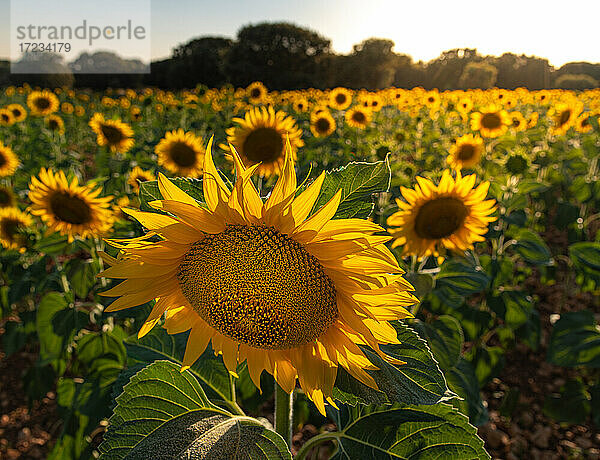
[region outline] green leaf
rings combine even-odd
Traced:
[[[327,172],[320,194],[312,210],[313,214],[324,205],[341,189],[342,193],[340,204],[333,219],[358,218],[367,218],[375,207],[371,195],[389,190],[391,172],[388,158],[387,160],[371,163],[353,162],[339,169]]]
[[[544,402],[543,413],[560,423],[579,424],[584,423],[590,411],[590,399],[583,383],[580,379],[569,379],[566,383],[560,390],[560,395],[547,395]]]
[[[149,202],[156,200],[162,200],[163,198],[158,186],[158,180],[148,181],[140,183],[139,199],[140,197],[140,210],[152,212],[156,212],[156,210],[148,205]],[[171,181],[178,187],[187,193],[193,198],[202,203],[204,199],[202,184],[202,180],[193,178],[170,178]]]
[[[560,319],[554,324],[551,335],[547,352],[547,357],[548,361],[557,365],[566,367],[585,366],[595,368],[600,367],[600,331],[598,326],[591,311],[583,311],[566,313],[561,315]]]
[[[65,252],[68,245],[69,245],[67,236],[64,236],[59,233],[54,233],[49,235],[42,238],[35,244],[34,249],[41,253],[50,255],[54,255],[61,254]]]
[[[453,317],[448,315],[443,315],[431,323],[417,322],[417,329],[422,337],[426,337],[435,358],[439,364],[442,370],[447,370],[457,365],[461,352],[464,340],[462,329],[459,322]]]
[[[533,299],[528,295],[522,291],[510,290],[506,290],[501,293],[501,297],[506,309],[504,319],[508,327],[515,329],[527,323],[531,315],[533,308]]]
[[[96,261],[92,260],[73,259],[68,265],[67,269],[69,282],[75,293],[79,298],[84,299],[86,298],[90,290],[96,282],[96,275],[99,271],[99,267]]]
[[[250,417],[234,416],[212,404],[208,399],[199,383],[190,371],[180,372],[179,366],[169,361],[157,361],[135,374],[116,399],[117,404],[102,443],[99,447],[102,460],[162,458],[253,459],[292,459],[283,438]]]
[[[411,272],[407,272],[404,277],[415,289],[414,295],[419,299],[424,299],[426,295],[430,293],[434,286],[434,278],[429,274],[425,273]]]
[[[458,395],[461,399],[456,398],[452,399],[452,405],[458,409],[464,414],[469,416],[470,423],[479,426],[485,424],[488,419],[488,412],[482,400],[478,381],[472,366],[466,359],[460,357],[456,366],[445,372],[445,375],[449,388]]]
[[[569,255],[575,266],[577,268],[596,279],[600,278],[600,243],[596,242],[579,242],[569,246]]]
[[[63,373],[65,369],[66,363],[64,359],[67,345],[71,342],[75,334],[83,325],[87,324],[88,319],[86,315],[73,308],[69,308],[68,304],[63,294],[52,292],[45,295],[38,306],[36,320],[36,327],[40,343],[40,357],[43,362],[51,364],[59,375]]]
[[[425,341],[418,336],[416,332],[401,321],[397,321],[392,323],[396,330],[401,343],[397,345],[386,345],[381,347],[382,351],[389,355],[406,363],[402,365],[393,365],[384,360],[374,352],[364,346],[363,351],[369,360],[380,369],[376,371],[367,371],[375,380],[380,391],[375,390],[363,384],[349,375],[344,370],[338,369],[338,375],[334,389],[334,397],[343,402],[354,405],[358,402],[362,404],[378,404],[384,402],[398,402],[408,404],[436,404],[449,396],[445,380]]]
[[[498,375],[504,366],[505,362],[504,351],[500,346],[488,347],[484,345],[473,349],[472,350],[468,357],[475,370],[475,374],[479,383],[480,387],[482,387]]]
[[[527,262],[537,265],[548,265],[552,263],[550,250],[542,238],[536,233],[530,230],[522,228],[516,230],[512,229],[510,233],[511,236],[515,241],[514,247],[516,252]]]
[[[187,340],[188,333],[169,335],[162,327],[155,327],[146,335],[140,339],[135,336],[130,337],[125,343],[128,356],[138,361],[150,363],[157,360],[169,360],[181,365]],[[205,352],[192,366],[190,370],[199,380],[211,398],[227,401],[233,400],[230,383],[229,374],[220,357],[215,357],[210,347]]]
[[[441,269],[436,278],[436,288],[444,288],[449,290],[456,294],[464,296],[480,292],[488,286],[489,282],[488,276],[480,269],[465,264],[461,262],[449,260],[443,263]]]
[[[518,190],[520,194],[526,195],[530,195],[536,193],[540,193],[545,191],[549,189],[549,185],[538,180],[525,179],[521,181],[518,185]]]
[[[368,460],[411,459],[416,460],[450,458],[454,460],[489,459],[490,457],[484,449],[482,440],[477,436],[476,429],[468,423],[467,418],[449,405],[438,404],[431,406],[399,406],[367,407],[362,410],[360,416],[352,421],[339,432],[331,434],[338,441],[338,448],[332,459],[341,460],[370,459]]]

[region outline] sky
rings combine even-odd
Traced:
[[[436,58],[442,51],[462,47],[477,48],[481,54],[499,55],[506,52],[544,57],[557,67],[567,62],[576,61],[600,62],[599,36],[597,30],[600,13],[600,0],[581,0],[568,2],[551,0],[503,0],[499,2],[460,0],[451,1],[355,0],[254,0],[250,1],[234,0],[207,1],[203,0],[151,0],[151,53],[153,60],[169,57],[173,48],[194,38],[208,35],[235,38],[237,32],[242,26],[267,21],[287,21],[314,30],[331,40],[334,51],[344,53],[351,51],[353,45],[369,37],[388,38],[395,42],[394,51],[411,55],[413,59],[426,61]],[[9,54],[10,0],[0,0],[0,58],[7,58]],[[59,10],[68,0],[55,0],[47,3]],[[97,0],[79,0],[85,2],[97,5]]]

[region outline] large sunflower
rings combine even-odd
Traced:
[[[406,255],[424,256],[437,254],[437,249],[442,246],[448,249],[462,251],[472,248],[474,242],[485,241],[483,236],[487,231],[488,223],[497,220],[490,215],[496,210],[495,200],[485,200],[490,182],[482,182],[477,188],[473,188],[476,180],[475,174],[463,177],[458,170],[454,179],[449,170],[445,170],[438,186],[426,178],[418,177],[414,190],[402,187],[401,192],[406,201],[396,200],[400,210],[388,218],[387,224],[395,229],[389,231],[395,239],[393,247],[404,245],[403,252]]]
[[[101,192],[101,187],[95,188],[89,185],[79,185],[76,177],[69,183],[63,171],[55,173],[49,169],[42,168],[38,177],[32,176],[29,188],[29,197],[33,204],[29,209],[32,214],[41,217],[50,232],[54,231],[67,236],[69,241],[73,241],[75,236],[83,238],[105,234],[112,226],[114,218],[110,208],[111,196],[105,197],[98,196]]]
[[[16,155],[10,147],[4,145],[0,140],[0,177],[10,176],[10,175],[14,174],[20,163]]]
[[[376,388],[376,383],[366,370],[375,369],[358,345],[367,345],[389,360],[378,348],[382,343],[398,343],[396,333],[388,321],[410,316],[406,308],[417,301],[409,292],[413,288],[401,277],[402,271],[384,243],[390,238],[378,235],[383,229],[374,223],[357,219],[331,220],[340,204],[341,190],[311,216],[325,177],[324,172],[299,195],[291,152],[287,148],[282,173],[266,202],[262,201],[251,179],[258,165],[246,169],[237,153],[232,150],[238,180],[230,191],[214,166],[209,143],[204,165],[203,189],[205,205],[199,203],[160,174],[158,182],[164,200],[150,202],[151,206],[170,215],[125,210],[149,230],[147,236],[136,240],[107,240],[121,251],[117,258],[104,256],[110,267],[100,275],[126,280],[102,295],[118,298],[105,311],[110,312],[136,306],[157,299],[154,307],[138,335],[145,335],[164,315],[167,331],[172,334],[190,330],[182,367],[187,369],[197,360],[211,341],[214,351],[222,354],[226,367],[233,373],[239,363],[246,361],[251,379],[259,387],[262,370],[269,372],[286,392],[292,392],[298,379],[302,388],[324,415],[324,400],[331,402],[338,365],[366,385]]]
[[[138,166],[135,166],[129,174],[127,182],[132,188],[135,193],[139,193],[140,185],[141,182],[151,181],[156,180],[156,178],[152,171],[148,171],[144,170]]]
[[[30,215],[21,211],[15,207],[5,208],[0,209],[0,244],[6,249],[14,249],[24,251],[27,239],[24,231],[32,225],[33,221]]]
[[[166,133],[164,137],[155,147],[159,165],[165,168],[175,174],[188,177],[199,177],[202,172],[203,159],[205,150],[202,144],[202,138],[197,136],[190,132],[185,132],[181,128]]]
[[[27,98],[27,104],[29,107],[32,115],[37,116],[46,116],[56,112],[59,108],[59,101],[56,95],[48,90],[42,91],[32,91]]]
[[[339,110],[344,110],[349,107],[352,101],[352,92],[344,87],[339,87],[332,90],[329,94],[329,105],[333,108]]]
[[[22,105],[17,103],[12,103],[14,104],[9,104],[6,108],[11,112],[14,118],[15,122],[19,122],[24,121],[27,117],[27,113],[25,109]]]
[[[275,112],[274,108],[256,107],[246,113],[244,118],[236,118],[232,120],[239,125],[227,129],[227,142],[235,147],[247,167],[260,163],[257,171],[260,175],[269,176],[280,171],[284,164],[286,139],[289,139],[292,150],[292,156],[296,159],[296,149],[305,145],[301,138],[303,131],[297,128],[295,119],[282,111]],[[221,143],[220,147],[229,152],[229,147]]]
[[[345,112],[345,118],[348,125],[354,128],[365,129],[370,124],[372,115],[370,110],[357,106]]]
[[[335,121],[329,112],[323,112],[319,115],[313,116],[311,119],[311,123],[310,127],[311,131],[315,137],[326,137],[333,133],[336,129],[336,125]]]
[[[480,161],[484,148],[483,138],[469,134],[468,134],[456,139],[456,143],[451,148],[447,160],[450,167],[455,169],[468,168],[474,166]]]
[[[493,138],[497,137],[505,133],[511,123],[511,121],[506,111],[496,106],[491,106],[483,109],[479,112],[471,113],[471,129],[480,132],[482,136]]]
[[[106,120],[101,113],[95,113],[88,124],[97,135],[97,144],[101,146],[106,146],[110,148],[111,152],[127,153],[135,143],[133,138],[134,132],[130,126],[120,120]]]

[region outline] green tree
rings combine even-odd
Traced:
[[[262,23],[257,25],[250,25],[243,28],[238,33],[237,40],[228,54],[226,72],[231,83],[237,86],[245,86],[253,81],[260,80],[270,89],[296,89],[317,86],[319,82],[315,79],[319,72],[319,62],[322,57],[330,53],[330,40],[323,37],[315,32],[287,23]]]
[[[465,89],[472,89],[476,88],[481,89],[485,89],[493,87],[496,82],[498,70],[493,65],[483,62],[471,62],[466,65],[460,78],[458,83],[460,88]]]
[[[594,88],[598,87],[598,81],[590,75],[582,74],[563,74],[556,79],[555,86],[562,89],[581,90]]]

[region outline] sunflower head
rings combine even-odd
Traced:
[[[234,149],[232,153],[237,178],[231,190],[214,167],[209,141],[204,163],[203,203],[188,195],[161,174],[157,180],[164,200],[150,202],[151,206],[170,215],[124,210],[149,230],[147,236],[135,241],[107,240],[121,250],[118,258],[103,256],[110,267],[103,272],[103,276],[126,280],[102,295],[120,297],[107,308],[108,312],[136,306],[154,299],[156,303],[139,335],[145,335],[163,316],[168,333],[172,334],[190,330],[182,367],[187,369],[200,357],[210,341],[215,352],[221,354],[229,372],[235,372],[238,364],[246,361],[251,379],[258,387],[263,369],[270,373],[285,391],[292,392],[298,379],[303,390],[324,415],[326,401],[333,403],[331,394],[339,365],[364,384],[376,388],[375,380],[365,371],[374,368],[359,346],[370,346],[386,360],[399,363],[381,352],[379,344],[397,343],[397,335],[388,321],[410,316],[406,308],[417,300],[408,292],[413,289],[401,276],[402,272],[392,254],[384,244],[390,238],[378,235],[383,229],[374,223],[357,219],[333,219],[340,203],[340,190],[312,215],[312,210],[320,195],[325,172],[299,194],[291,151],[286,149],[281,175],[266,202],[261,199],[252,181],[257,165],[247,168]]]
[[[511,121],[511,128],[514,130],[518,132],[527,129],[527,122],[521,112],[517,111],[509,112],[509,116]]]
[[[100,236],[108,232],[112,226],[114,219],[110,206],[111,197],[99,197],[101,189],[86,185],[79,185],[78,178],[73,178],[70,183],[62,170],[56,173],[48,169],[42,168],[38,177],[32,176],[29,188],[29,198],[32,202],[30,209],[31,214],[41,217],[50,230],[67,236],[69,241],[73,241],[76,236],[83,238]]]
[[[20,122],[24,121],[27,117],[27,112],[24,107],[20,104],[16,103],[12,103],[14,104],[10,104],[6,107],[12,114],[15,122]]]
[[[333,133],[336,129],[336,125],[335,121],[331,115],[327,112],[324,112],[319,115],[311,117],[311,123],[310,127],[311,131],[315,137],[326,137]]]
[[[506,159],[505,166],[507,171],[512,174],[522,174],[527,170],[528,166],[528,161],[526,157],[521,154],[516,153],[510,156]]]
[[[329,94],[329,106],[337,110],[344,110],[349,107],[352,101],[352,92],[344,87],[339,87],[332,90]]]
[[[9,109],[5,108],[0,108],[0,126],[10,126],[14,124],[15,123],[15,119],[12,112]]]
[[[444,248],[457,251],[464,251],[473,247],[473,243],[486,240],[483,236],[487,231],[488,223],[497,219],[491,215],[496,209],[495,200],[485,200],[490,182],[482,182],[477,188],[473,188],[476,180],[475,175],[462,177],[460,171],[456,171],[456,178],[453,178],[449,170],[445,170],[438,186],[428,179],[418,177],[415,189],[401,188],[402,194],[406,201],[396,200],[400,210],[388,218],[387,224],[394,228],[390,231],[395,239],[393,246],[403,246],[404,255],[415,255],[420,256],[437,255],[439,249]]]
[[[27,104],[29,107],[32,115],[37,116],[46,116],[56,112],[59,108],[59,101],[57,97],[54,93],[47,90],[42,91],[32,91],[27,98]]]
[[[233,120],[238,125],[227,130],[227,142],[236,149],[246,166],[259,164],[257,171],[260,175],[269,176],[279,171],[283,167],[286,139],[290,144],[294,158],[298,148],[303,146],[302,131],[296,127],[296,120],[282,111],[276,111],[269,105],[268,109],[264,107],[256,107],[247,112],[244,118],[234,118]],[[221,148],[227,151],[231,150],[227,145],[221,144]]]
[[[576,121],[575,126],[576,131],[580,132],[581,133],[587,133],[591,131],[592,131],[593,127],[591,123],[590,122],[590,118],[591,114],[589,112],[582,114],[578,117]]]
[[[262,82],[257,81],[250,84],[246,89],[246,93],[248,100],[251,104],[257,104],[265,102],[266,98],[268,94],[268,90]]]
[[[74,111],[74,105],[69,102],[63,102],[61,105],[61,111],[65,114],[72,114]]]
[[[574,102],[570,103],[559,103],[554,106],[548,111],[548,116],[552,119],[553,124],[550,130],[551,134],[556,135],[563,135],[572,127],[581,111],[581,105]]]
[[[65,131],[65,127],[63,119],[57,115],[50,115],[45,118],[45,124],[47,128],[51,131],[56,132],[63,135]]]
[[[365,129],[371,122],[372,115],[370,110],[364,108],[359,106],[357,106],[345,112],[346,123],[351,127],[361,129]]]
[[[134,146],[133,131],[129,125],[117,119],[113,120],[106,120],[101,113],[95,113],[88,124],[97,135],[97,144],[101,146],[105,146],[109,148],[111,152],[118,153],[126,153]]]
[[[15,207],[17,202],[15,195],[11,187],[0,186],[0,208]]]
[[[139,193],[140,185],[143,182],[156,180],[155,175],[150,171],[144,170],[138,166],[135,166],[129,174],[127,182],[132,188],[135,193]]]
[[[202,172],[203,159],[205,150],[202,144],[202,138],[195,135],[191,132],[184,132],[182,128],[166,133],[164,137],[155,147],[159,165],[175,174],[188,177],[199,177]]]
[[[484,151],[484,146],[483,139],[476,135],[468,134],[462,136],[456,140],[455,144],[451,148],[447,159],[448,165],[454,169],[468,168],[474,166],[479,162]]]
[[[475,131],[479,131],[482,136],[491,138],[498,137],[505,133],[511,123],[510,117],[506,111],[496,106],[491,106],[481,110],[480,112],[471,113],[471,129]]]
[[[30,215],[21,211],[17,207],[0,208],[0,244],[6,249],[14,249],[24,253],[28,241],[27,230],[31,228],[33,221]]]
[[[16,155],[10,147],[4,145],[0,140],[0,177],[12,176],[20,164],[19,160]]]

